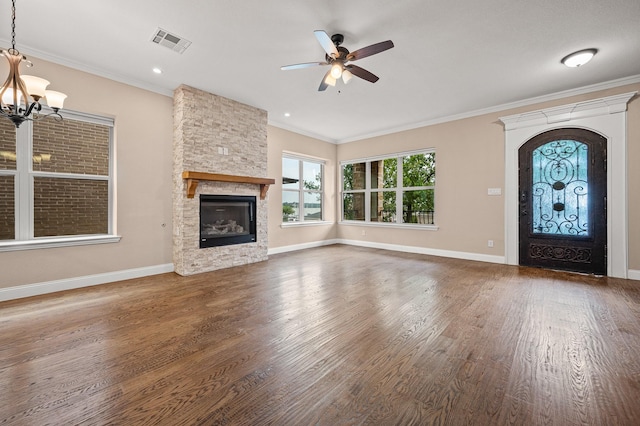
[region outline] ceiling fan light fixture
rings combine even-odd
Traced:
[[[331,86],[335,86],[336,84],[336,80],[329,72],[326,77],[324,81],[327,84]]]
[[[351,79],[352,79],[353,75],[349,70],[345,69],[342,73],[342,78],[344,83],[347,84],[348,84]]]
[[[578,51],[570,54],[564,57],[561,61],[565,66],[570,67],[579,67],[585,64],[590,61],[597,52],[597,49],[591,48]]]
[[[342,75],[343,71],[343,67],[341,63],[337,62],[335,62],[331,67],[331,75],[335,80],[339,79]]]

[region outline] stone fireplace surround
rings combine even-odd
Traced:
[[[181,84],[174,92],[173,191],[173,259],[175,272],[181,275],[189,275],[266,260],[268,247],[267,234],[267,200],[260,197],[262,186],[253,183],[214,181],[199,181],[192,198],[188,198],[187,181],[182,177],[185,171],[267,178],[267,115],[266,111]],[[199,194],[238,195],[252,195],[257,197],[257,242],[199,249]]]

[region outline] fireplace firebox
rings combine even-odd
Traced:
[[[209,195],[201,194],[200,199],[200,248],[256,242],[256,196]]]

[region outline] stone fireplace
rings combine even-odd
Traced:
[[[267,205],[265,185],[261,184],[267,174],[267,115],[266,111],[183,85],[174,91],[173,236],[173,257],[175,272],[181,275],[188,275],[266,260],[268,247],[267,236]],[[236,244],[225,244],[201,248],[201,197],[220,197],[229,199],[247,197],[255,200],[255,241],[242,241]],[[198,175],[220,176],[224,179],[186,179]],[[236,222],[234,226],[227,223],[227,232],[232,228],[237,232],[240,226]],[[215,222],[222,219],[213,219],[209,226],[215,228]],[[234,180],[234,176],[251,178]]]

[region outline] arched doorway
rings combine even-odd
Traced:
[[[602,275],[607,273],[606,261],[607,227],[606,202],[607,181],[606,170],[606,138],[592,131],[576,128],[561,128],[539,134],[522,145],[519,150],[519,265],[565,270]]]
[[[588,129],[605,136],[607,141],[607,276],[628,278],[628,264],[627,161],[626,157],[627,145],[626,130],[627,104],[638,92],[629,92],[616,95],[524,113],[500,117],[505,129],[505,200],[505,264],[519,265],[519,189],[518,182],[519,160],[518,156],[520,146],[538,134],[551,130],[568,127]]]

